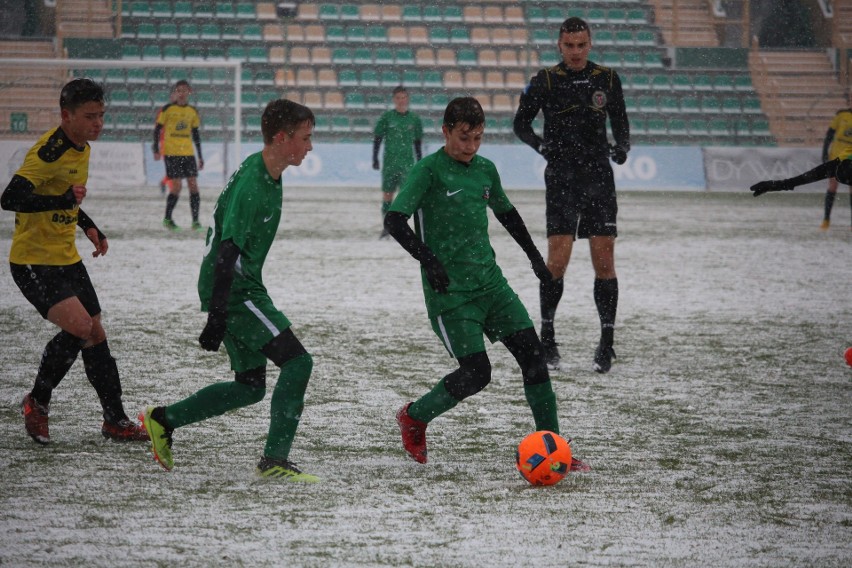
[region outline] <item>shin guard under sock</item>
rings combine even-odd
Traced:
[[[564,288],[564,279],[560,278],[540,283],[540,303],[542,327],[541,338],[543,342],[552,342],[554,339],[554,321],[557,308],[563,294]]]
[[[75,361],[81,349],[83,340],[63,330],[50,340],[43,351],[40,364],[34,386],[30,395],[37,401],[45,406],[49,405],[53,390],[59,384]]]
[[[167,197],[165,215],[164,219],[172,219],[172,215],[179,198],[177,194],[168,193]]]
[[[601,326],[601,341],[608,346],[613,346],[614,327],[616,316],[618,300],[618,281],[616,277],[612,279],[595,279],[594,284],[594,297],[599,315]]]
[[[283,460],[288,459],[291,448],[304,406],[304,398],[307,386],[312,372],[313,364],[312,355],[305,353],[282,364],[277,384],[272,394],[269,431],[264,451],[265,457]]]
[[[428,423],[435,418],[455,407],[460,401],[455,398],[448,392],[444,383],[445,377],[435,385],[431,390],[409,406],[408,411],[409,416],[413,419]]]
[[[190,202],[191,214],[193,223],[198,223],[199,219],[200,203],[200,195],[197,193],[190,193]]]
[[[121,398],[122,392],[119,375],[116,363],[110,352],[107,340],[103,342],[81,350],[87,378],[94,388],[102,405],[104,420],[113,424],[128,418],[124,410]]]
[[[203,388],[190,396],[165,408],[165,416],[169,426],[174,429],[193,423],[224,414],[226,412],[254,404],[263,399],[266,389],[262,387],[252,386],[232,381],[213,384]]]
[[[531,409],[535,423],[536,431],[548,430],[558,434],[559,428],[556,399],[550,380],[546,382],[532,385],[525,385],[524,390],[526,399]]]

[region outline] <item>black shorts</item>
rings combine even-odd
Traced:
[[[164,160],[167,178],[174,179],[196,178],[198,175],[197,165],[195,156],[164,156]]]
[[[548,164],[545,173],[546,201],[546,231],[548,237],[556,235],[573,235],[576,240],[595,236],[617,236],[616,216],[618,211],[613,172],[607,158],[590,164],[560,163]]]
[[[80,261],[74,264],[62,266],[42,265],[25,265],[10,263],[11,273],[14,281],[25,297],[46,320],[49,309],[61,301],[76,296],[80,301],[90,316],[98,315],[101,311],[98,299],[84,264]]]

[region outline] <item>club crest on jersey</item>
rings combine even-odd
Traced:
[[[602,91],[598,90],[593,93],[591,97],[592,106],[598,109],[601,109],[605,107],[607,103],[607,99],[606,94]]]
[[[485,201],[486,200],[490,199],[490,186],[483,186],[483,190],[482,197]]]

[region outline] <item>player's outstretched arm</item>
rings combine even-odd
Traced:
[[[78,209],[77,225],[82,229],[94,246],[95,248],[92,254],[93,257],[102,256],[106,254],[108,250],[108,243],[107,238],[98,228],[88,215],[82,209]]]
[[[522,218],[516,208],[513,208],[505,213],[495,214],[497,219],[506,229],[513,238],[527,255],[530,261],[532,269],[540,281],[549,281],[553,278],[542,256],[535,245]]]
[[[199,342],[202,348],[208,351],[218,351],[220,345],[224,338],[226,325],[227,311],[227,302],[234,276],[234,269],[241,250],[230,239],[220,243],[216,261],[212,295],[208,309],[208,318],[204,329],[199,337]]]
[[[408,217],[400,212],[390,211],[385,216],[384,225],[389,234],[414,258],[419,261],[425,273],[430,286],[438,293],[446,293],[449,285],[449,278],[444,267],[427,245],[418,239],[408,223]]]

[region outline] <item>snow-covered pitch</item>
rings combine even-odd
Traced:
[[[292,458],[306,471],[323,476],[323,483],[306,487],[262,481],[253,475],[268,425],[269,401],[175,432],[175,470],[166,473],[152,459],[145,444],[120,445],[101,438],[99,405],[78,361],[53,396],[50,447],[37,446],[25,433],[18,403],[31,386],[41,350],[55,332],[22,297],[4,267],[0,280],[0,566],[514,566],[535,564],[634,566],[848,566],[852,553],[852,372],[842,357],[852,340],[852,247],[847,194],[839,193],[831,230],[821,234],[822,196],[813,194],[687,193],[621,192],[616,264],[621,288],[616,333],[617,362],[606,376],[590,371],[599,326],[592,296],[593,277],[586,241],[576,244],[556,324],[567,371],[553,376],[563,436],[573,438],[574,453],[595,469],[549,488],[533,487],[520,478],[513,463],[515,446],[533,427],[516,366],[501,344],[492,345],[493,379],[488,388],[429,425],[429,464],[413,463],[401,448],[393,413],[455,368],[426,321],[417,264],[393,241],[380,241],[380,190],[287,188],[279,239],[266,262],[265,283],[316,362]],[[92,260],[86,238],[77,241],[104,307],[103,321],[122,375],[126,407],[134,415],[146,405],[173,402],[214,381],[231,380],[227,356],[202,351],[196,341],[204,323],[194,289],[204,236],[166,233],[161,226],[164,201],[157,188],[91,190],[83,207],[111,240],[108,256]],[[538,284],[522,252],[492,216],[493,243],[500,265],[538,323]],[[545,249],[543,192],[509,192],[541,248]],[[14,216],[0,214],[0,257],[7,258]],[[190,225],[186,191],[174,213],[177,224]],[[218,190],[202,189],[202,214],[209,217]]]

